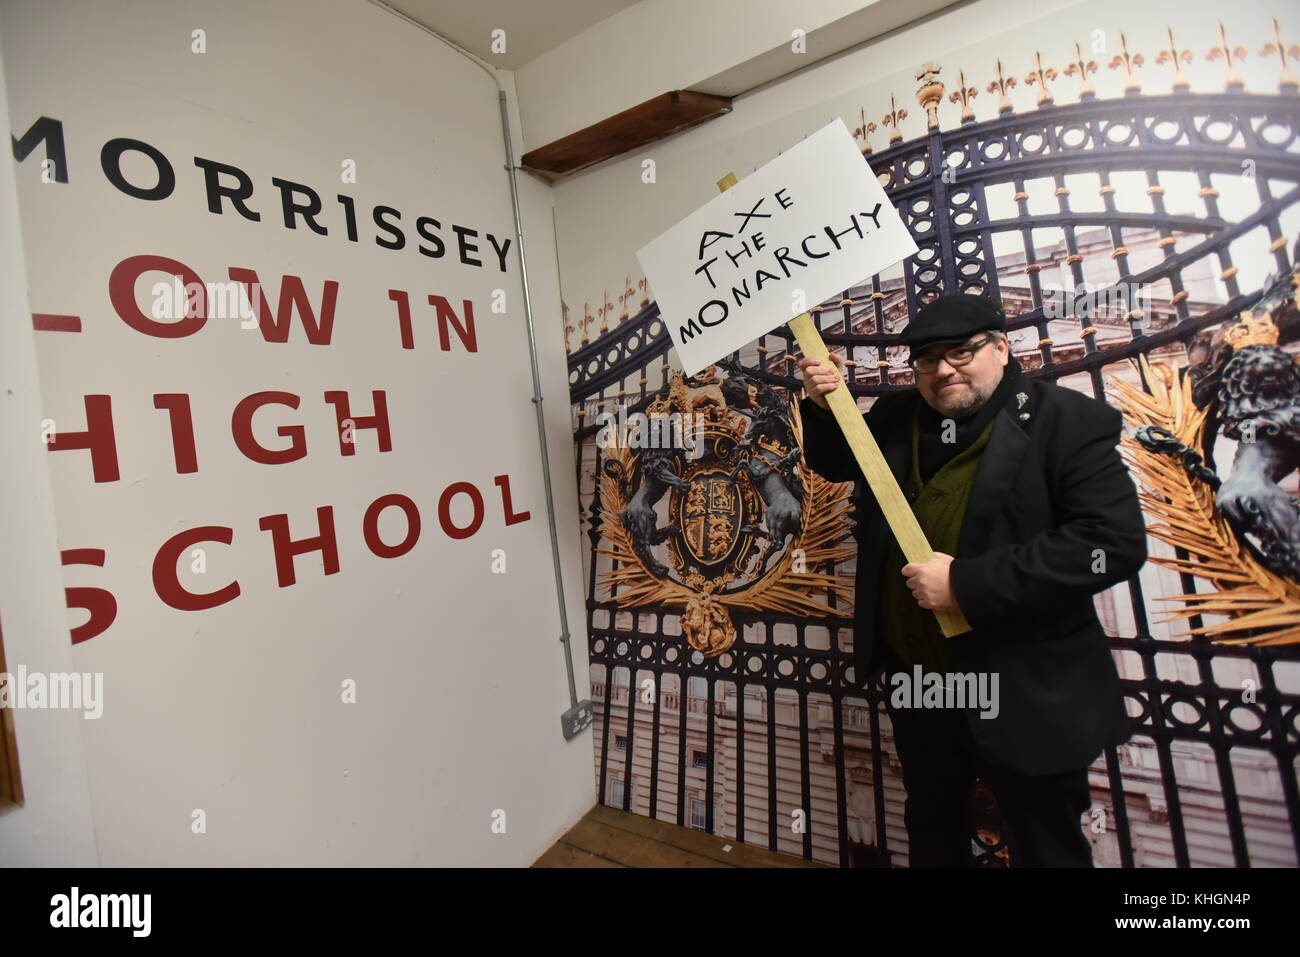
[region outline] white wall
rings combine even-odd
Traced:
[[[50,472],[60,548],[104,547],[106,567],[67,567],[63,583],[110,589],[119,616],[107,632],[70,648],[66,629],[85,620],[85,611],[60,613],[49,528],[26,533],[45,548],[44,564],[8,557],[1,594],[10,667],[23,660],[105,675],[103,718],[23,716],[17,728],[29,806],[0,818],[0,859],[72,862],[89,857],[86,814],[66,807],[88,776],[101,864],[375,864],[528,865],[593,804],[590,735],[564,742],[558,716],[568,705],[515,248],[504,273],[481,235],[482,268],[456,263],[453,223],[514,237],[496,88],[487,74],[422,31],[361,0],[90,3],[8,3],[0,14],[10,131],[20,135],[42,114],[64,122],[70,183],[41,183],[39,150],[16,168],[32,311],[80,315],[82,333],[34,333],[22,321],[5,326],[38,361],[41,389],[5,428],[31,432],[47,416],[64,432],[85,429],[84,395],[111,394],[121,480],[95,483],[86,451],[37,451],[24,482]],[[187,338],[154,338],[127,326],[110,305],[107,276],[121,259],[146,252],[174,257],[216,282],[230,266],[254,267],[274,304],[281,274],[300,275],[315,305],[326,279],[340,283],[332,343],[310,346],[296,321],[288,343],[273,344],[231,319],[213,319]],[[580,698],[587,691],[579,530],[548,189],[521,183],[549,439]],[[187,551],[177,574],[191,592],[210,592],[237,579],[241,595],[207,611],[178,611],[159,600],[149,572],[159,546],[181,528],[230,526],[233,543],[206,545],[206,572],[194,575]],[[100,147],[117,136],[143,140],[166,155],[176,172],[176,192],[157,203],[128,197],[100,170]],[[244,396],[267,389],[299,394],[301,405],[258,412],[253,431],[267,447],[284,448],[277,425],[303,425],[308,456],[275,467],[247,460],[231,440],[231,411]],[[394,492],[413,499],[423,522],[418,543],[404,557],[380,559],[362,541],[362,516],[373,499]],[[295,540],[316,535],[319,506],[333,507],[340,572],[326,575],[318,551],[295,559],[296,584],[280,587],[264,516],[286,514]],[[196,156],[237,166],[251,176],[260,223],[209,212]],[[386,391],[394,450],[380,453],[373,430],[357,431],[355,456],[343,457],[326,389],[347,391],[359,416],[372,413],[371,389]],[[429,292],[474,303],[479,350],[439,351]],[[454,481],[473,482],[487,506],[481,529],[458,541],[439,529],[438,496]],[[153,408],[155,393],[190,394],[199,471],[177,475],[165,414]],[[311,186],[323,196],[326,236],[283,227],[274,176]],[[85,737],[86,763],[58,783],[38,753],[57,728],[63,738]],[[406,249],[380,249],[368,212],[377,203],[401,209]],[[417,349],[400,349],[390,288],[410,291]],[[447,256],[420,256],[413,221],[422,214],[439,219]],[[36,834],[53,818],[74,827],[58,854],[41,850]],[[348,242],[335,192],[356,198],[360,242]],[[507,527],[494,476],[508,474],[514,509],[532,517]],[[407,530],[391,509],[378,524],[390,544]],[[139,183],[151,182],[146,163],[132,155],[122,167]],[[357,681],[357,703],[341,702],[343,680]],[[357,183],[341,182],[343,160],[356,160]],[[193,29],[206,31],[206,53],[191,52]],[[147,310],[152,276],[137,285],[137,301]],[[471,509],[461,496],[451,518],[464,525]],[[194,810],[206,812],[206,834],[192,833]],[[494,290],[504,290],[507,313],[491,312]],[[9,604],[17,591],[46,617]],[[506,574],[492,573],[494,550],[504,550]],[[492,831],[495,810],[506,812],[506,834]],[[75,761],[65,740],[58,760]]]
[[[0,163],[0,309],[0,440],[5,450],[5,489],[0,502],[0,628],[10,670],[20,663],[41,673],[70,671],[72,654],[67,636],[47,451],[40,439],[41,404],[12,163]],[[82,714],[71,710],[14,710],[13,715],[26,802],[0,813],[0,865],[90,866],[98,862],[81,730]],[[3,62],[0,58],[0,121],[9,129]]]

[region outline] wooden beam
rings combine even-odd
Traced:
[[[677,89],[663,94],[523,155],[520,161],[521,167],[553,181],[605,160],[637,148],[731,111],[731,98]]]
[[[0,810],[10,805],[23,803],[23,793],[18,762],[17,746],[11,708],[0,708]],[[3,636],[0,632],[0,673],[8,674],[3,651]],[[25,693],[25,689],[11,687],[7,690],[11,697]],[[14,682],[11,676],[7,681]]]

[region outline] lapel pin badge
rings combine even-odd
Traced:
[[[1018,404],[1016,408],[1022,408],[1026,402],[1028,398],[1027,394],[1025,392],[1021,392],[1016,395]],[[1022,416],[1022,419],[1026,418],[1028,416]]]

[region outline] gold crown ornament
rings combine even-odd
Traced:
[[[1280,332],[1269,315],[1265,315],[1244,319],[1228,329],[1223,339],[1234,351],[1247,346],[1262,345],[1276,345]]]

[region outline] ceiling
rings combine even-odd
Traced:
[[[385,4],[441,34],[492,65],[503,69],[514,70],[603,20],[632,6],[640,0],[564,0],[560,2],[543,2],[539,0],[382,0]],[[492,52],[492,31],[505,29],[505,53]]]

